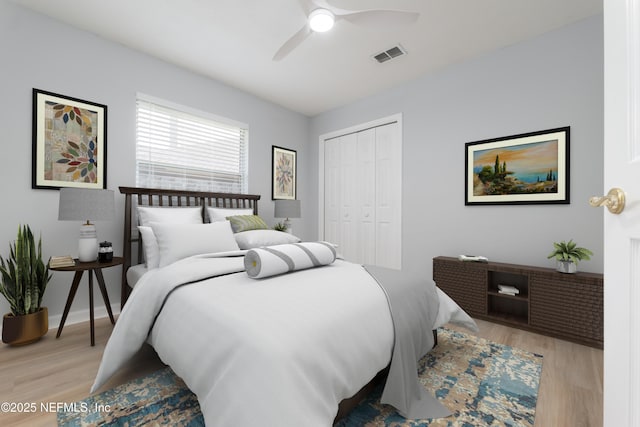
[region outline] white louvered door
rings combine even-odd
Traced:
[[[362,130],[358,130],[321,139],[323,160],[321,194],[323,194],[323,221],[321,231],[324,239],[339,245],[338,251],[349,261],[365,264],[371,264],[397,269],[401,268],[401,187],[402,173],[401,169],[402,151],[400,123],[396,120],[376,126],[363,126]]]

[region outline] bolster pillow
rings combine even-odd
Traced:
[[[336,258],[336,252],[334,246],[326,242],[304,242],[300,243],[284,244],[251,249],[245,254],[244,263],[248,276],[255,279],[268,277],[293,271],[316,267],[330,264],[334,262]]]

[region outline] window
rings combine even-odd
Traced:
[[[138,95],[137,101],[136,142],[136,182],[139,187],[218,192],[247,193],[248,187],[247,155],[248,149],[248,126],[233,121],[147,97]]]

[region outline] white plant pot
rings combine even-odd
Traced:
[[[577,272],[577,265],[572,261],[557,261],[557,271],[561,272],[562,273],[567,273],[572,274]]]

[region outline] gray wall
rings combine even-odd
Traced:
[[[0,117],[2,164],[0,171],[1,208],[0,237],[0,255],[8,256],[8,242],[15,240],[18,224],[29,223],[36,234],[42,233],[44,256],[77,254],[77,237],[80,223],[58,221],[58,191],[31,189],[32,105],[32,87],[108,105],[108,160],[107,187],[116,191],[116,221],[96,223],[99,239],[113,241],[116,255],[121,255],[124,199],[117,191],[118,186],[135,186],[135,96],[140,92],[249,124],[250,193],[261,194],[260,213],[270,225],[274,223],[270,184],[271,168],[271,144],[298,150],[300,169],[306,169],[307,148],[309,117],[287,110],[243,92],[70,27],[15,5],[5,0],[0,0],[0,56],[2,60],[0,86],[1,90]],[[54,322],[62,312],[72,277],[71,273],[56,272],[43,299]],[[112,268],[104,271],[111,302],[119,302],[119,268]],[[72,311],[88,309],[87,279],[83,279],[82,288],[76,296]],[[297,178],[301,198],[308,193],[309,181],[306,174]],[[0,297],[0,314],[9,312],[9,305]],[[296,232],[306,239],[316,237],[304,235],[304,227],[297,227]],[[104,304],[97,292],[96,305]]]
[[[592,195],[601,194],[603,185],[603,31],[601,15],[467,62],[452,66],[403,85],[315,117],[311,121],[310,177],[313,189],[318,187],[318,136],[396,113],[403,113],[403,267],[420,270],[431,278],[431,259],[437,255],[482,254],[492,260],[540,266],[554,266],[546,257],[552,251],[552,242],[572,238],[595,253],[593,259],[580,264],[579,269],[592,272],[603,272],[603,210],[589,207],[587,200]],[[464,144],[468,142],[553,128],[571,126],[570,159],[571,205],[464,206]]]
[[[19,224],[28,223],[43,239],[45,256],[76,253],[77,223],[57,221],[58,191],[31,189],[31,89],[37,88],[108,105],[108,189],[135,185],[135,94],[140,92],[246,123],[250,125],[250,193],[261,194],[260,212],[271,225],[274,206],[270,198],[271,144],[298,150],[298,194],[302,202],[303,218],[294,221],[295,233],[304,239],[318,238],[318,135],[397,113],[404,114],[403,240],[404,266],[422,270],[430,277],[432,256],[477,253],[496,260],[546,266],[552,241],[573,238],[596,253],[594,259],[579,266],[585,271],[602,272],[602,211],[587,207],[588,196],[602,193],[603,179],[603,46],[601,17],[593,18],[543,36],[425,76],[417,80],[310,119],[243,92],[70,27],[24,9],[6,0],[0,0],[0,52],[2,56],[0,120],[2,155],[0,186],[3,195],[0,228],[0,254],[6,256]],[[465,207],[463,201],[463,163],[465,142],[562,126],[571,125],[571,205]],[[70,273],[55,273],[43,301],[55,322],[60,318],[71,280]],[[99,239],[112,241],[118,255],[122,244],[122,218],[118,215],[116,221],[97,223]],[[119,268],[104,271],[112,303],[119,300]],[[85,284],[76,296],[72,311],[89,307]],[[123,212],[123,197],[116,194],[116,212]],[[8,304],[0,298],[0,313],[8,312]]]

